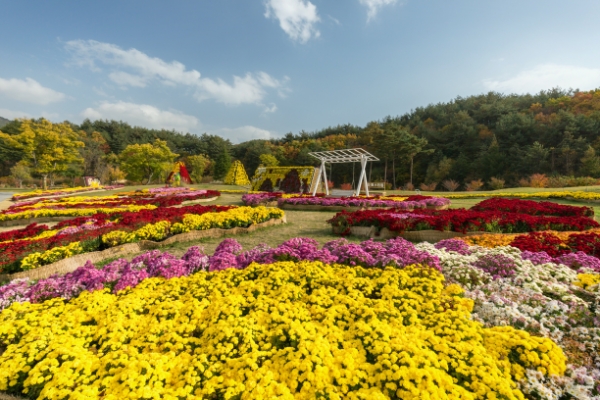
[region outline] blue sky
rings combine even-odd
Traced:
[[[124,120],[134,125],[196,133],[218,134],[237,142],[257,138],[279,137],[288,132],[311,131],[347,122],[361,126],[389,115],[398,116],[416,107],[494,90],[505,93],[536,92],[556,86],[586,90],[600,87],[600,2],[596,0],[493,1],[441,0],[309,0],[127,1],[0,1],[3,18],[0,27],[0,116],[7,118],[44,116],[51,120],[81,122],[84,118]]]

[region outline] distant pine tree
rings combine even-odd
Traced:
[[[216,180],[220,180],[224,178],[229,170],[231,166],[231,157],[227,149],[228,148],[223,147],[223,148],[216,160],[214,170],[214,177]]]

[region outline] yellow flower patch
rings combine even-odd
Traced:
[[[83,205],[102,204],[113,201],[119,199],[119,196],[113,195],[108,196],[100,196],[96,197],[90,196],[85,196],[65,197],[54,199],[48,199],[39,201],[34,204],[26,206],[29,208],[43,208],[48,207],[54,205],[68,206]]]
[[[578,274],[578,280],[575,282],[573,284],[584,289],[592,291],[600,289],[599,284],[600,286],[600,274],[592,273],[588,273],[584,274]]]
[[[169,280],[154,277],[116,295],[105,291],[86,292],[69,302],[57,298],[40,304],[15,303],[0,314],[0,342],[6,349],[0,356],[0,390],[39,394],[39,398],[101,398],[108,400],[132,398],[241,399],[383,399],[395,396],[404,399],[525,399],[515,383],[529,367],[546,374],[564,374],[566,358],[558,346],[549,339],[535,337],[511,327],[486,328],[471,319],[472,301],[464,298],[456,285],[444,287],[442,274],[426,267],[410,266],[403,269],[368,269],[311,262],[281,262],[269,265],[252,264],[247,269],[198,274]]]
[[[456,238],[463,241],[467,244],[471,246],[476,245],[489,248],[493,248],[501,246],[508,246],[514,239],[518,235],[514,234],[484,234],[480,235],[473,235],[461,237]]]
[[[66,246],[59,246],[43,252],[38,252],[32,253],[22,259],[21,264],[22,270],[29,270],[41,267],[39,266],[50,264],[55,262],[85,252],[80,242],[73,242]]]
[[[153,224],[149,224],[133,232],[117,231],[113,231],[102,236],[102,242],[107,245],[112,247],[117,245],[145,240],[161,241],[171,234],[176,234],[198,230],[205,230],[213,228],[217,228],[228,229],[236,227],[246,227],[276,218],[281,218],[285,215],[282,210],[275,208],[261,207],[239,207],[222,212],[212,212],[198,215],[196,214],[188,214],[184,215],[182,223],[178,223],[172,224],[167,221],[163,221]]]
[[[21,212],[9,214],[0,214],[0,221],[35,218],[52,217],[59,217],[68,216],[72,217],[89,216],[98,213],[103,213],[107,214],[121,212],[137,212],[143,210],[153,210],[157,208],[155,205],[126,205],[128,206],[105,208],[101,207],[95,208],[83,208],[61,209],[38,209],[28,210]]]
[[[183,223],[174,223],[170,231],[175,234],[197,230],[204,230],[214,228],[220,228],[227,229],[237,227],[246,227],[273,219],[278,219],[284,216],[283,210],[276,208],[270,208],[262,206],[254,207],[243,206],[223,212],[215,213],[207,213],[199,215],[193,214],[186,214],[183,219]]]
[[[24,197],[49,196],[57,194],[67,193],[74,192],[81,192],[102,189],[102,186],[97,186],[93,187],[79,187],[67,188],[51,190],[46,190],[40,189],[32,191],[15,194],[12,196],[16,199]]]
[[[148,224],[141,228],[132,232],[128,232],[116,230],[103,235],[101,239],[103,243],[111,247],[126,243],[131,243],[143,240],[162,241],[170,234],[171,223],[168,221],[160,221],[153,224]]]

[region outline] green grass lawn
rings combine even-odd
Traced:
[[[481,195],[499,193],[525,193],[548,192],[574,191],[593,192],[600,193],[600,186],[578,186],[580,187],[558,188],[536,188],[524,187],[508,188],[496,190],[479,191],[475,192],[459,191],[452,192],[438,191],[433,192],[421,191],[421,195],[427,195],[442,196],[450,194],[481,194]],[[415,194],[415,191],[391,190],[385,192],[388,195],[392,194],[407,195]]]

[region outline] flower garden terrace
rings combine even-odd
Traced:
[[[221,195],[218,191],[210,190],[191,190],[187,188],[154,188],[143,191],[127,192],[106,196],[85,197],[85,196],[53,198],[39,198],[35,200],[19,202],[0,212],[0,222],[24,219],[83,216],[101,213],[105,214],[126,211],[152,210],[161,207],[169,207],[192,201],[217,198]]]
[[[353,227],[373,227],[379,232],[384,228],[397,234],[413,231],[435,230],[445,232],[468,233],[486,232],[501,233],[519,233],[548,230],[565,231],[583,231],[600,227],[598,223],[593,219],[593,210],[588,207],[579,207],[559,205],[554,203],[514,199],[488,199],[477,204],[470,209],[430,210],[424,209],[412,211],[408,211],[397,208],[377,210],[361,210],[353,212],[342,211],[334,216],[329,222],[336,232],[346,235],[351,234]]]
[[[208,254],[192,243],[164,252],[155,250],[102,264],[84,263],[70,273],[34,280],[14,280],[0,287],[0,391],[26,398],[266,398],[437,398],[594,399],[600,396],[600,378],[598,292],[600,261],[593,249],[586,252],[581,234],[594,235],[598,230],[491,235],[487,234],[416,245],[398,237],[385,241],[332,240],[315,231],[322,247],[313,238],[285,238],[312,218],[320,218],[323,227],[331,212],[287,211],[293,223],[277,226],[236,239],[247,244],[262,240],[277,244],[243,248],[233,239],[209,241],[220,244]],[[196,206],[195,227],[238,220],[220,217],[231,211],[245,210],[276,218],[277,208],[232,207],[221,201],[221,205],[168,207],[130,212],[131,227],[118,224],[126,212],[72,218],[45,230],[36,225],[14,231],[8,240],[32,239],[48,231],[102,226],[108,230],[94,240],[110,249],[149,238],[171,237],[187,225],[176,211]],[[556,204],[509,203],[507,211],[532,217],[580,219],[593,217],[590,208],[562,208]],[[400,214],[445,212],[425,208],[395,211]],[[503,204],[483,203],[472,212],[488,212]],[[498,236],[513,240],[485,247],[473,242],[490,243]],[[538,238],[527,241],[516,237]]]
[[[341,238],[319,248],[313,239],[297,237],[275,248],[262,247],[244,251],[235,240],[225,239],[211,257],[192,247],[181,259],[155,250],[130,260],[117,260],[100,269],[88,264],[68,275],[33,282],[19,280],[1,288],[0,339],[6,348],[0,358],[0,390],[32,398],[77,397],[179,397],[314,398],[324,394],[330,398],[508,398],[596,398],[599,388],[599,315],[590,307],[598,301],[599,274],[597,258],[582,258],[584,264],[572,264],[567,258],[534,262],[515,247],[488,249],[455,240],[414,245],[400,238],[382,242],[350,243]],[[43,334],[53,326],[61,328],[51,336]]]
[[[66,188],[62,189],[48,190],[36,190],[23,193],[18,193],[13,195],[12,198],[13,201],[20,201],[33,198],[55,197],[69,195],[77,193],[89,192],[103,190],[110,190],[122,187],[120,184],[116,186],[104,186],[82,187]]]
[[[229,206],[208,206],[198,205],[182,206],[182,202],[212,199],[219,196],[219,192],[212,190],[190,190],[178,188],[159,188],[110,196],[94,197],[80,197],[40,200],[19,203],[3,211],[4,220],[20,222],[30,217],[73,217],[59,221],[52,227],[33,223],[23,228],[0,233],[0,269],[4,274],[35,269],[80,254],[102,250],[124,244],[150,240],[159,242],[178,234],[194,231],[204,231],[216,228],[222,229],[243,228],[284,217],[282,210]]]
[[[306,194],[289,194],[277,192],[266,192],[264,193],[255,193],[243,195],[242,200],[244,204],[252,206],[274,204],[283,208],[287,206],[310,206],[308,207],[313,206],[317,209],[327,210],[335,207],[352,208],[397,208],[405,210],[410,210],[428,208],[440,209],[449,207],[450,202],[448,199],[437,197],[416,195],[406,196],[363,196],[341,197],[328,197],[321,193],[314,196]]]

